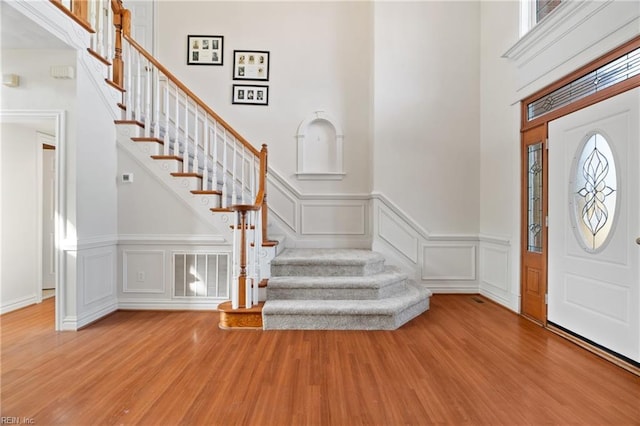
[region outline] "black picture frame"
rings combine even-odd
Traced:
[[[232,86],[232,104],[247,105],[251,105],[268,106],[269,98],[269,86],[265,85],[249,85],[241,84]]]
[[[223,65],[224,55],[224,36],[218,35],[187,35],[187,65],[198,65],[221,66]]]
[[[270,55],[270,51],[246,50],[234,50],[233,55],[233,80],[244,80],[265,81],[269,81]]]

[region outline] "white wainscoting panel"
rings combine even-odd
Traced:
[[[476,246],[471,244],[424,244],[423,249],[422,274],[422,280],[447,280],[451,281],[472,280],[476,280]]]
[[[107,298],[114,296],[115,268],[114,247],[106,247],[102,248],[78,252],[82,274],[83,292],[83,301],[84,305],[88,305],[93,304]]]
[[[480,250],[480,278],[481,286],[486,285],[490,286],[505,292],[509,292],[509,251],[508,247],[498,246],[487,246],[481,245]]]
[[[519,265],[513,263],[512,259],[520,257],[517,244],[513,244],[510,239],[504,237],[481,235],[479,249],[479,290],[482,295],[516,312],[519,312],[519,290],[520,286],[518,269]]]
[[[365,202],[353,202],[313,203],[306,201],[301,206],[301,235],[355,235],[364,236],[367,232],[368,225]]]
[[[165,271],[166,269],[165,250],[124,250],[122,255],[123,267],[123,293],[165,293],[166,288]]]
[[[377,209],[378,224],[377,231],[378,236],[388,243],[413,263],[418,263],[418,249],[419,241],[417,237],[399,220],[394,215],[390,214],[378,204]]]
[[[277,184],[272,184],[269,186],[268,201],[268,205],[271,213],[275,215],[292,231],[296,231],[297,224],[296,220],[297,216],[296,211],[296,200]]]

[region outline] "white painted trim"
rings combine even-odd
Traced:
[[[479,237],[479,241],[482,243],[488,243],[507,246],[511,246],[511,239],[507,238],[508,237],[494,236],[484,234],[480,234]]]
[[[125,244],[130,245],[222,245],[227,246],[228,244],[227,240],[222,236],[218,235],[208,235],[176,234],[156,234],[152,235],[142,234],[121,234],[118,239],[118,244],[123,245]]]
[[[41,297],[39,301],[37,295],[38,294],[21,298],[11,301],[7,303],[3,303],[0,307],[0,315],[16,310],[21,309],[21,308],[41,302]]]
[[[164,273],[166,266],[166,250],[134,250],[126,249],[122,251],[122,293],[141,293],[166,294],[166,273]],[[161,289],[129,289],[127,275],[128,277],[128,257],[127,255],[132,253],[139,254],[148,254],[155,255],[159,254],[161,258],[162,269],[163,273],[161,274],[162,278]]]
[[[118,309],[123,310],[194,310],[213,311],[217,310],[219,304],[229,300],[227,299],[189,300],[184,300],[176,299],[166,300],[148,299],[144,300],[134,299],[120,299],[118,305]]]
[[[375,191],[370,194],[371,199],[379,200],[381,202],[394,213],[399,216],[402,220],[423,238],[428,240],[430,239],[430,235],[429,231],[423,228],[409,215],[405,212],[398,206],[389,199],[383,194]]]
[[[80,328],[90,324],[104,317],[109,314],[118,310],[118,304],[117,300],[112,300],[96,308],[92,311],[75,318],[75,324],[73,325],[73,318],[69,318],[69,321],[65,323],[65,326],[74,326],[74,328],[65,328],[65,330],[76,330]]]
[[[342,180],[347,173],[341,172],[316,172],[318,173],[310,172],[305,172],[303,173],[299,172],[295,174],[298,180]]]
[[[432,291],[432,293],[437,294],[478,294],[479,291],[477,286],[473,285],[456,284],[452,285],[425,284],[424,284],[425,287]]]
[[[478,276],[477,265],[477,245],[473,244],[422,244],[423,260],[424,258],[426,249],[440,248],[441,249],[449,249],[453,248],[462,249],[471,249],[469,253],[469,265],[471,270],[470,275],[446,275],[430,276],[426,274],[423,266],[422,269],[421,279],[425,281],[476,281]],[[424,261],[420,263],[424,265]]]
[[[543,38],[548,37],[555,31],[562,32],[554,36],[553,42],[564,36],[573,29],[571,28],[567,30],[564,25],[569,17],[582,11],[591,3],[596,3],[591,0],[576,0],[572,1],[564,1],[558,6],[546,17],[540,23],[536,24],[511,47],[501,57],[514,60],[518,60],[522,59],[522,64],[526,63],[546,48],[550,44],[540,45]],[[610,0],[597,2],[602,7],[606,6]],[[586,18],[582,17],[580,21]]]
[[[2,3],[9,5],[21,13],[34,21],[39,25],[71,47],[77,50],[87,49],[85,48],[90,45],[90,33],[70,18],[62,11],[48,1],[6,1]]]

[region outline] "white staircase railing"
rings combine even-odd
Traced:
[[[125,34],[122,43],[124,68],[123,77],[123,103],[125,120],[138,123],[144,127],[144,138],[163,143],[162,154],[153,158],[162,159],[175,159],[183,162],[179,172],[173,175],[199,178],[201,185],[197,193],[219,194],[220,198],[220,210],[236,212],[233,230],[233,284],[231,290],[232,308],[249,307],[258,304],[258,291],[260,279],[259,252],[266,237],[266,190],[267,150],[265,144],[259,152],[132,39]]]
[[[123,93],[122,107],[125,121],[135,122],[144,128],[144,139],[162,143],[162,154],[153,158],[181,161],[180,171],[172,175],[197,178],[201,186],[194,193],[218,195],[220,199],[220,210],[236,212],[233,230],[233,263],[232,308],[249,307],[257,304],[260,279],[260,249],[265,245],[274,245],[266,237],[267,210],[266,191],[267,150],[264,144],[260,152],[223,120],[163,66],[130,37],[131,16],[121,0],[49,0],[91,33],[89,52],[110,66],[107,81]]]

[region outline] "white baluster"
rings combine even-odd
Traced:
[[[184,146],[183,153],[183,172],[188,174],[189,170],[189,110],[189,99],[187,93],[185,93],[185,101],[184,126],[183,133],[184,137],[183,146]]]
[[[233,155],[232,166],[231,179],[232,189],[231,204],[237,204],[237,184],[236,179],[237,173],[236,175],[237,155],[237,141],[233,137]]]
[[[170,84],[169,80],[165,76],[164,85],[164,89],[165,103],[164,101],[165,109],[164,114],[165,122],[165,126],[163,139],[164,143],[164,155],[167,156],[169,155],[170,145],[171,141],[170,128]]]
[[[174,150],[173,155],[180,157],[179,129],[179,120],[180,116],[179,111],[180,111],[179,98],[179,89],[176,83],[175,86],[175,109],[174,114],[175,112],[175,116],[174,123],[175,121],[174,138]]]
[[[198,105],[196,102],[194,105],[194,135],[193,140],[194,138],[193,149],[193,162],[192,171],[197,174],[199,170],[199,161],[198,157],[199,149],[199,124],[198,109]]]
[[[151,137],[152,119],[152,98],[153,90],[152,86],[153,82],[153,79],[150,62],[145,58],[144,66],[145,74],[145,96],[144,116],[145,130],[145,137]]]
[[[232,272],[231,295],[232,309],[239,309],[238,279],[239,271],[238,272],[239,250],[239,246],[238,241],[239,237],[239,233],[238,226],[239,228],[238,219],[239,213],[234,211],[233,243],[232,246]]]
[[[154,85],[155,88],[153,102],[153,107],[154,111],[153,118],[154,128],[153,132],[155,138],[160,138],[160,130],[161,112],[160,105],[161,107],[160,82],[160,73],[157,68],[153,67]]]
[[[142,101],[142,92],[141,94],[142,81],[141,62],[139,53],[136,50],[135,54],[136,58],[136,69],[137,71],[136,76],[136,80],[135,97],[136,95],[135,118],[136,120],[141,121]]]
[[[210,189],[209,182],[209,160],[210,156],[209,145],[210,145],[209,138],[210,129],[209,128],[209,116],[205,113],[203,120],[203,161],[202,159],[203,167],[203,190],[207,191]]]
[[[93,28],[95,31],[96,44],[94,50],[102,57],[104,57],[103,34],[104,29],[103,10],[104,9],[103,0],[98,0],[96,6],[97,9],[96,12],[97,13],[95,26]]]
[[[253,292],[254,296],[253,301],[254,305],[258,305],[258,298],[260,291],[260,252],[262,249],[262,209],[255,211],[255,226],[253,236],[253,252],[254,256],[253,263],[253,271],[255,279],[254,283]]]
[[[222,196],[221,194],[222,200],[221,205],[224,209],[228,207],[227,192],[228,169],[227,154],[228,146],[227,144],[226,129],[224,129],[223,134],[223,142],[222,140],[223,148],[223,153],[222,176]]]
[[[213,131],[212,138],[213,136],[213,142],[211,159],[212,165],[212,178],[211,176],[212,187],[213,191],[218,189],[217,173],[218,169],[218,165],[217,156],[218,158],[217,143],[218,138],[217,129],[218,125],[216,121],[213,121],[212,129]]]
[[[246,200],[245,179],[245,172],[246,150],[244,146],[244,145],[242,145],[241,169],[240,184],[241,195],[242,204],[247,204]]]
[[[123,42],[124,52],[124,59],[126,66],[126,71],[124,77],[125,87],[125,117],[129,120],[131,120],[133,116],[133,99],[132,95],[133,89],[132,66],[132,49],[128,41],[124,40]]]
[[[246,268],[247,270],[247,277],[245,281],[245,308],[251,308],[252,304],[252,294],[253,296],[252,287],[252,274],[253,268],[250,260],[251,234],[251,218],[253,212],[249,211],[248,218],[246,225],[245,240],[245,258],[247,262]]]

